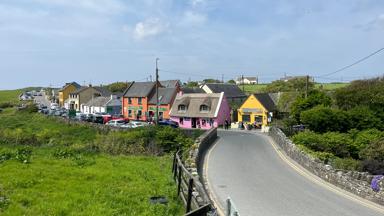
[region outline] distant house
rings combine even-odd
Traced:
[[[69,94],[75,91],[81,87],[78,83],[74,82],[70,82],[72,83],[66,83],[59,91],[59,105],[60,107],[64,107],[64,105],[65,101],[69,99]]]
[[[108,90],[102,87],[89,85],[88,87],[81,87],[75,91],[69,94],[69,98],[68,102],[69,104],[69,108],[78,111],[83,111],[84,109],[84,104],[85,104],[93,98],[100,97],[100,96],[107,97],[108,97],[112,94]]]
[[[272,120],[273,114],[276,110],[276,107],[274,102],[270,96],[268,96],[270,95],[265,93],[263,94],[254,94],[249,96],[246,101],[242,104],[238,110],[238,121],[245,122],[243,123],[248,123],[265,126],[269,124]]]
[[[156,82],[133,82],[127,89],[124,93],[122,104],[124,117],[133,120],[150,121],[156,119]],[[170,109],[179,88],[175,87],[165,88],[159,82],[158,100],[159,98],[159,119],[169,119],[169,113]],[[178,85],[171,84],[167,86],[176,86]]]
[[[219,93],[223,92],[229,103],[233,103],[240,104],[245,100],[247,96],[241,90],[237,85],[233,84],[213,83],[207,83],[209,84],[204,84],[201,88],[207,93]]]
[[[181,128],[197,128],[208,129],[213,127],[217,127],[224,124],[226,120],[230,121],[230,108],[226,99],[223,92],[221,93],[205,93],[199,94],[195,93],[189,94],[183,94],[182,92],[177,95],[175,100],[172,106],[170,113],[171,120],[178,122]]]
[[[235,81],[236,85],[247,84],[258,84],[258,77],[237,77]]]
[[[88,114],[103,113],[107,113],[111,115],[119,115],[121,114],[122,106],[121,98],[119,98],[115,95],[111,95],[110,97],[97,97],[92,99],[83,105],[83,113]]]

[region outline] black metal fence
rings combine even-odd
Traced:
[[[200,181],[197,172],[193,174],[186,168],[182,160],[182,156],[181,151],[177,151],[174,156],[172,171],[173,171],[173,177],[177,184],[177,192],[180,197],[184,203],[186,207],[186,216],[195,216],[216,215],[214,207],[205,190],[203,185]]]

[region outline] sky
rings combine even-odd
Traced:
[[[61,87],[67,82],[76,81],[80,84],[105,84],[117,81],[146,81],[155,75],[155,59],[159,58],[160,79],[201,80],[209,78],[230,80],[240,75],[259,77],[260,82],[269,82],[287,75],[313,75],[318,82],[336,82],[375,77],[384,75],[384,51],[350,68],[328,76],[323,76],[352,63],[384,47],[384,0],[190,0],[0,0],[0,89],[13,89],[31,86],[46,86]]]

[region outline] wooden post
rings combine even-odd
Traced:
[[[174,177],[173,175],[175,182],[176,180],[177,173],[178,167],[178,165],[175,166]],[[177,161],[177,163],[178,163],[178,162]],[[180,169],[181,169],[181,168],[180,167]],[[180,172],[180,171],[179,170],[179,172]]]
[[[177,155],[176,157],[177,154],[177,150],[174,155],[172,168],[172,172],[175,172],[176,160]]]
[[[179,170],[178,179],[178,184],[177,195],[180,195],[181,184],[182,178],[182,170],[180,166]]]
[[[191,210],[192,195],[193,187],[193,178],[190,178],[189,180],[188,189],[187,202],[186,213],[190,212]]]

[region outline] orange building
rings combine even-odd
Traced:
[[[122,112],[125,118],[132,120],[146,121],[150,121],[155,119],[156,107],[156,82],[133,82],[126,90],[123,97],[122,104]],[[164,88],[159,82],[159,119],[169,119],[169,112],[177,92],[177,88]]]

